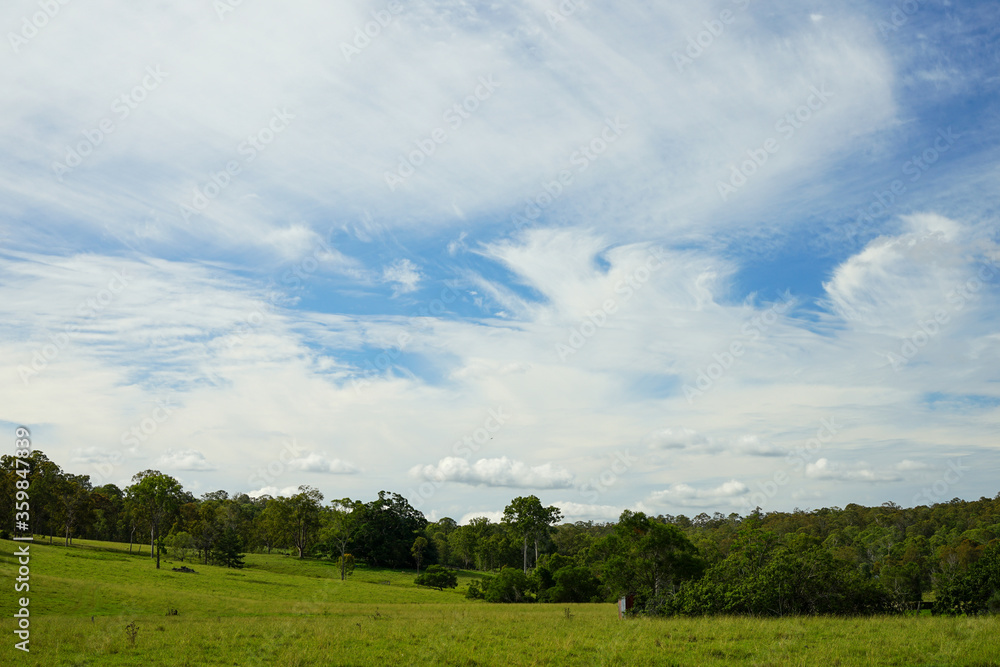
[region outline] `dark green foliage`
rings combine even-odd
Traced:
[[[599,569],[604,583],[615,598],[626,595],[635,595],[638,604],[643,605],[670,597],[682,581],[699,576],[705,567],[694,546],[677,526],[661,523],[644,515],[626,510],[622,514],[613,534],[598,542],[591,550],[591,557],[600,562]]]
[[[702,579],[684,584],[676,596],[664,600],[662,610],[668,613],[692,615],[719,614],[766,616],[781,616],[797,614],[820,614],[857,615],[889,612],[893,609],[892,598],[876,581],[849,562],[836,558],[806,535],[790,535],[784,541],[757,526],[755,520],[747,520],[727,558],[708,570]]]
[[[353,540],[355,557],[362,559],[372,566],[401,568],[409,566],[412,561],[411,549],[416,535],[423,532],[428,522],[421,512],[413,508],[405,498],[398,494],[380,491],[378,499],[359,507],[358,530]]]
[[[981,556],[964,571],[955,575],[942,586],[934,607],[935,612],[952,615],[962,614],[975,615],[989,613],[995,614],[1000,613],[1000,541],[994,540],[983,552]]]
[[[423,574],[416,577],[415,582],[418,585],[440,589],[457,587],[457,575],[454,571],[439,565],[430,565]]]
[[[510,603],[531,602],[535,600],[531,583],[527,575],[520,569],[504,566],[496,576],[485,577],[481,580],[470,583],[466,596],[475,599],[482,599],[488,602],[501,603]]]
[[[243,555],[243,543],[236,531],[231,527],[227,527],[216,541],[212,553],[212,560],[217,564],[232,568],[240,568],[244,567]]]
[[[589,568],[580,566],[566,566],[556,571],[553,576],[553,585],[541,591],[538,597],[539,601],[556,603],[591,602],[598,602],[602,601],[600,580],[592,574]]]

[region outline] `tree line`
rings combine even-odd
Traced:
[[[493,602],[605,602],[628,596],[639,614],[748,614],[755,615],[896,613],[933,604],[933,611],[945,613],[1000,613],[1000,496],[906,508],[888,502],[876,508],[854,505],[805,511],[740,514],[658,515],[624,511],[617,522],[565,522],[558,507],[545,507],[535,495],[513,498],[498,523],[481,516],[460,527],[451,517],[430,522],[400,494],[382,491],[370,502],[345,497],[327,501],[318,489],[302,485],[292,497],[232,495],[220,490],[195,497],[174,478],[156,470],[141,471],[124,490],[111,483],[93,488],[88,476],[67,473],[38,450],[31,453],[28,472],[17,472],[13,456],[0,456],[0,514],[13,526],[17,480],[29,480],[32,532],[71,544],[74,538],[116,541],[147,551],[158,567],[164,550],[174,558],[241,568],[244,552],[288,551],[299,558],[324,558],[336,563],[338,576],[347,579],[357,562],[372,567],[425,569],[419,583],[440,588],[456,585],[452,569],[478,570],[488,574],[470,583],[466,595]]]

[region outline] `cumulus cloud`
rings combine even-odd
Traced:
[[[569,501],[555,501],[554,505],[560,508],[563,514],[563,521],[568,522],[584,519],[593,520],[601,520],[616,521],[620,516],[623,508],[611,505],[604,505],[588,504]]]
[[[806,477],[819,480],[830,480],[850,482],[864,482],[873,483],[898,481],[902,478],[894,473],[887,471],[877,471],[868,467],[862,462],[852,467],[846,467],[831,461],[826,458],[822,458],[807,464],[805,470]]]
[[[688,507],[707,507],[722,504],[737,505],[736,499],[748,493],[749,489],[746,485],[734,478],[713,488],[696,488],[684,483],[675,484],[664,490],[653,492],[649,497],[648,502],[653,505],[676,505]]]
[[[157,464],[165,468],[170,469],[190,471],[208,471],[213,470],[216,468],[207,461],[203,454],[196,450],[191,449],[174,451],[173,449],[169,450],[158,459]]]
[[[520,461],[509,459],[505,457],[481,459],[471,464],[466,459],[455,457],[445,457],[435,465],[414,466],[409,473],[418,479],[441,482],[448,481],[478,486],[545,489],[568,488],[572,486],[573,474],[567,470],[549,463],[536,466],[530,466]]]
[[[356,474],[360,472],[359,468],[351,463],[337,458],[329,459],[325,455],[314,452],[304,457],[289,460],[287,465],[288,469],[294,471],[309,472],[331,474]]]

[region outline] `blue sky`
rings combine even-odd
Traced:
[[[153,467],[177,476],[192,492],[289,493],[302,483],[319,487],[329,498],[399,491],[431,518],[497,517],[511,497],[534,493],[572,519],[614,520],[624,508],[671,514],[896,502],[904,505],[996,494],[1000,411],[1000,254],[997,221],[1000,6],[989,2],[684,2],[610,6],[578,1],[289,3],[178,2],[153,10],[104,1],[47,5],[17,0],[0,10],[7,46],[1,51],[0,256],[0,353],[7,380],[0,387],[0,423],[31,426],[36,446],[71,471],[125,486],[134,472]]]

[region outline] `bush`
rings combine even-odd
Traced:
[[[416,577],[415,582],[417,585],[431,587],[441,590],[445,588],[453,588],[457,587],[457,574],[453,571],[445,568],[439,565],[430,565],[423,574]]]
[[[528,578],[520,568],[503,567],[498,575],[471,582],[465,596],[471,599],[483,599],[488,602],[499,603],[517,603],[534,601],[531,584]]]
[[[552,586],[543,590],[539,595],[539,601],[557,603],[592,602],[601,602],[600,581],[585,567],[565,566],[555,572]]]

